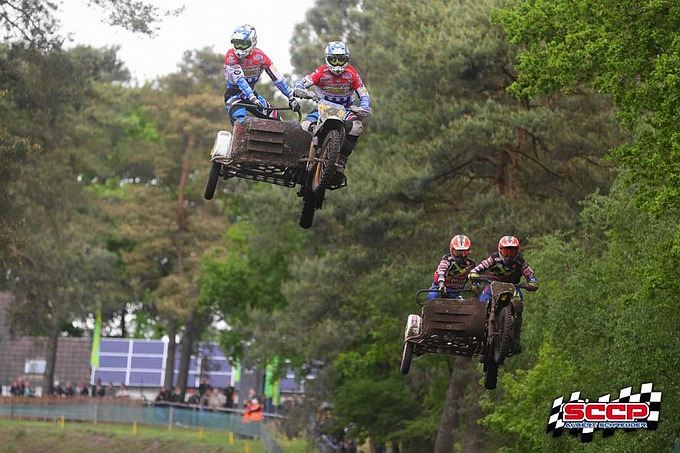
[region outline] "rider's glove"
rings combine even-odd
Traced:
[[[360,106],[358,110],[361,112],[360,115],[360,116],[364,117],[368,117],[372,115],[372,110],[370,106]]]
[[[438,291],[442,292],[443,291],[445,290],[446,286],[444,281],[439,281],[438,284]]]
[[[480,288],[478,284],[473,284],[470,288],[470,290],[475,297],[478,297],[480,294],[481,293]]]
[[[474,272],[470,272],[469,274],[468,272],[467,278],[470,280],[472,280],[479,277],[479,274]]]
[[[535,282],[529,282],[526,284],[524,289],[525,289],[528,291],[537,291],[538,289],[538,283],[534,281]]]
[[[291,96],[288,101],[290,107],[293,111],[298,112],[300,111],[300,106],[297,100],[292,96]]]
[[[261,108],[263,108],[265,107],[263,103],[257,96],[255,93],[251,93],[248,97],[248,100],[253,104]]]

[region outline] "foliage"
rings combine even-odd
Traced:
[[[344,39],[370,92],[375,113],[350,159],[347,188],[329,193],[310,230],[297,227],[301,200],[288,188],[231,178],[220,182],[215,199],[207,203],[202,194],[209,167],[207,157],[217,130],[229,128],[223,108],[222,56],[207,49],[187,51],[176,72],[139,88],[124,86],[128,72],[116,56],[116,49],[39,50],[27,45],[0,46],[0,210],[0,244],[5,286],[17,291],[11,319],[16,330],[38,334],[64,329],[73,319],[86,321],[99,303],[108,321],[107,334],[181,338],[190,348],[205,335],[218,339],[229,356],[258,364],[273,356],[284,357],[301,378],[313,371],[315,379],[306,381],[301,417],[315,412],[323,402],[332,402],[338,427],[352,426],[359,437],[400,444],[405,451],[432,451],[440,439],[452,437],[451,449],[574,451],[585,447],[569,435],[555,440],[544,432],[552,400],[578,390],[592,398],[650,381],[665,393],[658,432],[620,433],[584,448],[617,451],[661,451],[672,447],[678,418],[677,300],[680,233],[676,206],[674,56],[676,7],[667,1],[646,4],[574,2],[511,2],[505,11],[497,0],[471,2],[382,0],[333,2],[322,0],[311,9],[292,41],[296,73],[304,74],[321,64],[323,46],[330,39]],[[408,376],[397,374],[407,313],[418,313],[414,291],[427,287],[452,234],[461,232],[473,238],[472,257],[479,261],[493,251],[500,235],[515,234],[540,281],[540,292],[526,295],[522,354],[503,364],[497,391],[485,392],[479,384],[481,368],[475,361],[431,354],[415,358]],[[257,89],[276,102],[273,86],[264,83]]]
[[[677,210],[680,203],[678,176],[680,172],[680,154],[678,150],[678,109],[680,82],[678,72],[680,5],[667,1],[640,2],[632,1],[510,1],[506,9],[498,13],[498,20],[505,28],[512,43],[521,46],[517,68],[520,74],[512,87],[513,92],[523,97],[546,93],[551,94],[559,90],[569,93],[584,83],[613,96],[618,116],[635,137],[633,142],[616,150],[611,155],[630,171],[631,180],[639,185],[638,199],[652,212],[660,213],[667,209]]]

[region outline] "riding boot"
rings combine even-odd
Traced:
[[[339,154],[336,160],[335,164],[336,168],[336,172],[331,181],[331,185],[336,186],[340,186],[346,184],[346,178],[344,174],[347,163],[348,157],[343,154]]]
[[[344,138],[340,152],[340,154],[341,154],[347,157],[351,154],[354,148],[356,143],[356,139],[352,140],[347,138]]]

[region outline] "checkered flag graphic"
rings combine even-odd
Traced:
[[[632,394],[632,387],[620,389],[619,398],[611,401],[609,393],[598,398],[598,402],[640,402],[649,403],[650,413],[646,421],[648,430],[656,430],[658,426],[661,397],[661,392],[652,391],[653,383],[646,383],[641,385],[641,392],[636,394]],[[549,419],[546,433],[552,432],[552,437],[557,437],[561,436],[565,425],[563,418],[564,397],[560,397],[554,400]],[[580,437],[581,442],[588,442],[592,441],[594,431],[602,431],[603,437],[608,437],[612,435],[616,432],[616,428],[572,428],[568,430],[570,434]],[[572,393],[568,402],[589,402],[580,398],[580,392]],[[633,431],[639,428],[624,428],[626,432]]]

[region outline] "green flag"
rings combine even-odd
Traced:
[[[276,406],[280,405],[280,391],[279,380],[275,378],[278,366],[278,356],[275,356],[271,363],[267,363],[265,370],[265,374],[264,397],[272,399],[272,404]]]
[[[95,317],[95,324],[92,336],[92,346],[90,362],[92,368],[98,368],[100,363],[100,346],[101,332],[102,320],[101,309],[97,307],[97,311]]]
[[[236,361],[236,362],[233,366],[233,381],[234,385],[240,381],[240,370],[241,372],[240,365],[240,361]]]

